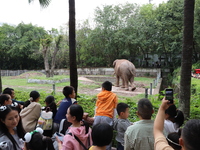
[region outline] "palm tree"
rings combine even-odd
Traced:
[[[76,93],[77,93],[78,85],[78,75],[77,71],[76,54],[76,42],[75,25],[75,0],[69,0],[69,50],[70,66],[70,85],[74,87]],[[48,6],[50,4],[51,0],[39,0],[40,5],[44,8]],[[29,2],[30,3],[35,0],[28,0]]]
[[[188,118],[190,113],[190,105],[191,87],[191,76],[192,62],[193,44],[193,33],[194,15],[194,8],[195,0],[185,0],[184,3],[184,22],[183,41],[182,57],[181,66],[181,71],[180,90],[180,98],[179,100],[180,108],[185,114],[185,118]]]

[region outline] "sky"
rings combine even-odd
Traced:
[[[68,0],[51,0],[51,1],[50,5],[46,8],[41,8],[39,4],[39,0],[33,0],[35,1],[29,4],[27,0],[0,0],[0,24],[5,23],[7,23],[11,25],[17,25],[22,22],[26,24],[31,23],[34,25],[40,26],[46,28],[44,29],[49,30],[52,28],[57,28],[57,30],[60,26],[64,26],[68,21],[69,15],[68,9],[69,7],[68,3]],[[130,3],[145,4],[149,3],[149,0],[75,0],[76,16],[76,20],[78,21],[82,21],[93,17],[93,15],[95,8],[99,6],[100,7],[104,5],[112,5],[123,4],[127,2]],[[152,2],[150,3],[156,4],[163,3],[161,2],[166,2],[168,0],[152,0]]]

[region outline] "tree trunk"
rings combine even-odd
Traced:
[[[48,58],[48,47],[47,46],[43,46],[43,50],[42,53],[43,51],[44,64],[46,76],[47,78],[50,77],[50,72]]]
[[[182,57],[181,66],[181,71],[180,90],[180,100],[179,98],[180,109],[184,112],[186,120],[188,117],[189,119],[190,111],[190,106],[191,88],[191,77],[192,61],[193,43],[193,33],[194,15],[194,6],[195,0],[185,0],[184,3],[184,22],[183,41]]]
[[[75,37],[76,39],[75,28],[75,0],[69,0],[69,50],[70,66],[70,85],[74,87],[76,93],[77,93],[78,83],[77,67],[76,58],[76,41]]]
[[[2,85],[1,72],[1,68],[0,71],[0,93],[2,93],[3,88],[2,90]]]
[[[57,53],[59,50],[59,46],[63,38],[63,37],[59,35],[58,39],[56,40],[58,41],[55,41],[56,46],[55,47],[52,58],[51,67],[50,77],[53,77],[54,76],[55,62]]]

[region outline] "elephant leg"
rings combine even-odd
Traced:
[[[119,76],[116,76],[116,87],[119,87],[119,80],[120,80]]]
[[[129,81],[130,81],[131,87],[131,91],[134,91],[136,88],[134,84],[134,77],[131,77]]]
[[[128,77],[125,77],[124,80],[124,84],[126,92],[127,91],[129,90],[129,82]]]

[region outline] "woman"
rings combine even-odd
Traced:
[[[53,146],[53,142],[52,142],[51,138],[43,136],[42,134],[43,130],[40,128],[35,128],[37,129],[33,131],[29,133],[30,132],[26,133],[26,134],[24,138],[26,142],[26,143],[25,146],[26,144],[25,150],[55,150]]]
[[[91,144],[92,146],[91,132],[91,128],[90,130],[89,126],[83,125],[82,121],[83,113],[83,109],[80,105],[76,104],[76,105],[73,104],[68,108],[66,116],[69,123],[70,121],[72,124],[69,128],[66,135],[64,137],[62,145],[61,146],[61,142],[58,138],[57,140],[58,142],[58,146],[59,150],[84,150],[90,146]],[[79,140],[81,141],[78,141]]]
[[[200,140],[200,120],[198,119],[193,119],[188,121],[187,121],[182,130],[180,140],[179,138],[179,143],[182,148],[182,150],[195,150],[199,149],[200,145],[199,138]],[[155,145],[154,149],[157,150],[174,150],[168,143],[164,135],[163,134],[164,123],[165,115],[165,110],[171,105],[167,99],[163,98],[162,103],[159,109],[154,122],[154,131]]]
[[[11,96],[7,94],[3,94],[1,95],[0,96],[0,106],[11,105],[12,103]]]
[[[40,116],[41,110],[41,105],[38,103],[40,98],[40,94],[36,91],[31,91],[30,95],[30,99],[24,103],[24,106],[20,113],[21,119],[22,117],[22,123],[25,130],[27,132],[33,131],[36,127],[38,120]]]
[[[19,115],[17,108],[13,106],[13,103],[12,105],[2,106],[0,108],[0,140],[1,142],[5,142],[7,143],[7,147],[3,150],[22,150],[24,147],[24,143],[22,139],[24,137],[25,133],[25,132],[22,125],[20,116]]]

